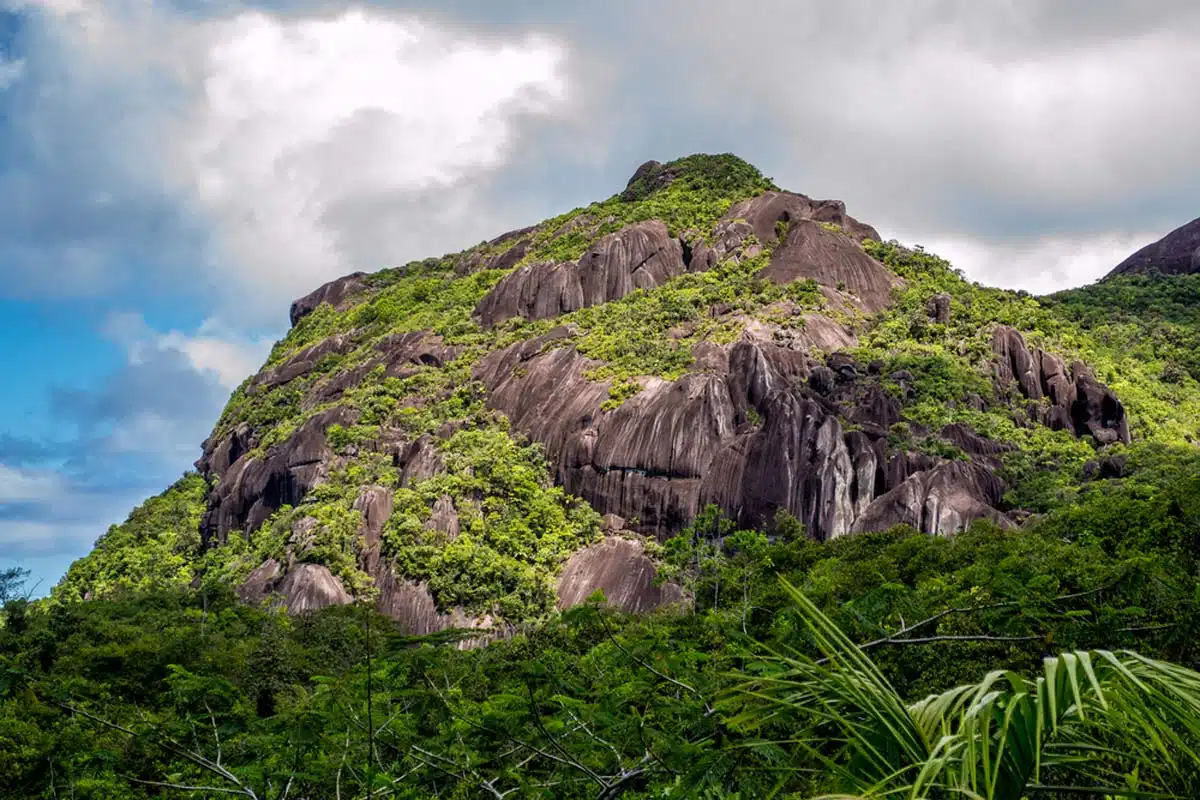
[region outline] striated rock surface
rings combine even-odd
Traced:
[[[999,492],[989,483],[983,490],[978,474],[951,470],[913,480],[938,464],[888,452],[887,430],[900,419],[900,405],[846,355],[832,353],[823,365],[807,354],[748,337],[727,348],[724,359],[706,358],[706,372],[690,373],[674,383],[647,378],[640,393],[613,411],[601,411],[608,384],[589,382],[583,375],[593,365],[568,346],[547,349],[561,334],[552,333],[485,357],[475,372],[489,390],[489,404],[505,413],[519,430],[545,444],[556,468],[556,479],[603,514],[621,515],[633,530],[664,537],[678,531],[708,503],[717,504],[745,525],[769,526],[778,508],[790,511],[818,538],[829,539],[862,529],[861,517],[891,524],[900,512],[884,513],[872,505],[906,482],[904,503],[924,505],[931,496],[945,509],[927,522],[919,515],[915,522],[946,533],[961,522],[983,516],[998,518]],[[985,456],[998,453],[964,427],[952,433]],[[846,430],[843,420],[853,420],[862,430]],[[958,495],[949,490],[956,479],[964,484]]]
[[[357,411],[344,407],[338,407],[317,415],[306,422],[284,442],[259,455],[250,450],[249,429],[240,427],[220,441],[206,443],[204,453],[196,466],[205,477],[215,483],[201,529],[204,544],[223,544],[231,531],[240,531],[246,534],[255,529],[282,505],[298,505],[303,497],[327,475],[331,452],[327,446],[325,432],[334,424],[349,425],[357,416]]]
[[[687,271],[682,243],[670,236],[665,225],[657,220],[634,224],[600,239],[578,262],[533,264],[522,267],[504,277],[478,304],[476,313],[483,327],[490,327],[511,317],[520,316],[530,319],[547,319],[582,308],[618,299],[637,289],[652,289]]]
[[[364,289],[366,273],[358,272],[328,282],[310,293],[292,303],[289,314],[291,325],[295,326],[303,318],[317,309],[322,303],[327,303],[337,308],[346,300]]]
[[[916,473],[871,503],[855,522],[853,528],[855,532],[885,530],[896,525],[907,525],[929,534],[944,535],[964,530],[974,519],[988,519],[1004,527],[1012,527],[1012,522],[995,508],[1003,492],[1003,484],[991,471],[982,465],[968,462],[950,462]]]
[[[1200,217],[1177,228],[1161,239],[1140,249],[1114,268],[1106,277],[1141,273],[1182,274],[1200,273]]]
[[[679,587],[671,583],[658,587],[652,585],[657,573],[654,562],[644,554],[644,546],[640,541],[610,535],[600,542],[582,549],[570,558],[559,577],[557,591],[559,609],[584,603],[596,590],[602,590],[609,605],[631,613],[644,612],[678,601],[683,597]]]
[[[1062,358],[1039,349],[1028,347],[1020,333],[1009,326],[999,324],[993,334],[994,376],[999,389],[1006,390],[1013,384],[1025,398],[1039,402],[1033,406],[1033,413],[1038,421],[1056,430],[1070,430],[1079,436],[1089,435],[1100,445],[1117,442],[1130,443],[1129,425],[1123,406],[1113,391],[1095,378],[1090,369],[1081,362],[1075,362],[1068,368]]]
[[[884,266],[865,253],[848,233],[828,230],[819,223],[806,219],[791,222],[784,242],[773,251],[769,265],[759,274],[763,277],[781,284],[806,278],[849,293],[865,311],[872,313],[880,311],[889,304],[891,292],[897,281]]]

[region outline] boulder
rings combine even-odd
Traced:
[[[951,295],[943,293],[931,296],[927,303],[927,312],[933,322],[940,324],[944,324],[948,323],[950,319]]]
[[[683,597],[679,587],[669,583],[659,586],[653,585],[657,572],[654,562],[644,554],[644,546],[640,540],[610,536],[575,553],[566,563],[557,582],[558,608],[563,609],[584,603],[596,590],[603,590],[608,605],[630,613],[646,612],[678,601]]]
[[[311,417],[286,440],[262,455],[252,455],[253,451],[242,453],[232,464],[225,464],[236,449],[232,443],[226,448],[225,441],[240,441],[237,431],[204,455],[197,464],[205,478],[214,484],[201,527],[202,539],[206,546],[214,543],[223,544],[231,531],[238,530],[248,535],[282,505],[298,505],[306,494],[326,477],[330,452],[326,442],[326,430],[334,424],[351,425],[359,413],[346,407],[336,407]]]
[[[1086,365],[1076,360],[1068,369],[1061,357],[1036,348],[1028,348],[1020,333],[1008,326],[998,325],[993,334],[993,374],[998,387],[1005,391],[1016,382],[1020,394],[1032,401],[1047,401],[1031,403],[1027,416],[1057,430],[1071,430],[1078,436],[1090,435],[1100,445],[1131,441],[1128,422],[1123,406],[1112,390],[1097,380]]]
[[[298,614],[322,609],[335,605],[348,605],[354,601],[340,581],[324,565],[308,563],[299,565],[287,574],[279,584],[278,591],[282,596],[283,603],[290,614]]]
[[[907,525],[927,534],[946,535],[965,530],[974,519],[988,519],[1004,527],[1012,527],[1012,523],[996,507],[1003,492],[1003,483],[986,467],[973,462],[948,462],[913,474],[893,489],[875,500],[855,522],[853,528],[854,532],[881,531],[899,525]]]
[[[325,302],[339,309],[346,300],[362,291],[366,286],[365,280],[366,273],[357,272],[331,281],[292,303],[289,314],[292,327]]]
[[[896,284],[896,279],[889,270],[866,253],[855,239],[847,233],[829,230],[817,222],[807,219],[791,221],[785,240],[773,251],[769,265],[759,273],[760,277],[782,284],[808,278],[829,287],[839,289],[850,295],[865,312],[872,313],[880,311],[890,303],[892,289]]]
[[[533,320],[550,318],[582,308],[616,300],[639,288],[654,288],[687,271],[682,243],[670,236],[665,225],[657,220],[633,224],[602,238],[577,262],[559,263],[544,262],[524,266],[505,276],[478,304],[475,312],[482,326],[491,327],[511,317],[519,316]]]

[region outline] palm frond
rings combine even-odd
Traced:
[[[800,652],[770,654],[760,674],[735,688],[742,709],[730,722],[750,730],[792,726],[788,738],[799,742],[806,757],[822,762],[833,777],[828,798],[897,798],[959,797],[983,800],[1019,800],[1051,778],[1057,789],[1151,797],[1196,796],[1200,781],[1200,672],[1130,652],[1075,651],[1044,659],[1042,673],[1031,679],[1003,669],[989,673],[981,680],[906,704],[873,661],[799,590],[781,580],[820,654],[821,661]]]

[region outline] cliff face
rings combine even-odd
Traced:
[[[875,229],[849,216],[843,204],[779,190],[747,164],[731,157],[694,157],[642,166],[619,196],[454,255],[333,281],[291,305],[292,329],[261,370],[237,391],[195,465],[210,487],[200,532],[204,548],[219,556],[205,579],[234,582],[247,602],[281,596],[293,611],[351,602],[353,595],[372,596],[379,609],[421,634],[452,626],[497,627],[582,601],[598,589],[627,610],[643,610],[680,598],[678,587],[655,585],[655,544],[679,532],[711,503],[742,525],[771,531],[781,512],[799,519],[809,536],[822,540],[906,524],[928,534],[949,535],[981,519],[1009,528],[1025,516],[1006,497],[1018,458],[1050,435],[1073,458],[1132,438],[1124,404],[1075,353],[1028,344],[1017,326],[1022,299],[999,291],[977,300],[943,262],[881,241]]]
[[[1175,275],[1200,273],[1200,217],[1181,226],[1157,241],[1148,245],[1134,253],[1112,270],[1106,277],[1147,273],[1157,273],[1165,275]]]

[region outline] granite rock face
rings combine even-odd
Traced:
[[[1037,402],[1032,407],[1033,414],[1039,422],[1055,430],[1071,430],[1078,436],[1090,435],[1101,445],[1115,442],[1130,443],[1130,430],[1124,408],[1113,391],[1095,378],[1090,369],[1080,361],[1073,362],[1068,369],[1062,358],[1037,348],[1028,347],[1020,333],[1009,326],[999,325],[993,333],[994,375],[997,386],[1003,391],[1014,385],[1023,397]]]
[[[594,365],[569,346],[554,347],[555,332],[488,355],[475,372],[489,390],[489,404],[505,413],[518,429],[547,446],[559,483],[603,513],[620,515],[638,532],[664,537],[677,532],[707,504],[715,503],[744,525],[769,526],[778,508],[785,509],[802,521],[812,536],[826,540],[861,529],[860,518],[903,521],[942,534],[982,516],[999,518],[998,493],[975,472],[946,471],[910,481],[937,465],[888,451],[887,430],[900,419],[901,405],[844,354],[832,354],[824,365],[805,352],[746,337],[728,348],[725,359],[708,362],[724,370],[689,374],[674,382],[646,379],[641,392],[611,412],[599,410],[607,394],[607,384],[588,381],[583,374]],[[907,505],[932,497],[948,510],[925,516],[879,510],[896,506],[897,500],[887,494],[907,482]],[[860,430],[846,430],[841,419],[855,420]]]
[[[350,425],[357,416],[357,411],[344,407],[336,407],[311,418],[282,443],[261,454],[252,449],[255,444],[249,427],[239,427],[220,440],[207,442],[202,456],[196,465],[203,476],[215,483],[201,527],[202,541],[207,545],[225,543],[230,532],[239,532],[246,536],[283,505],[298,505],[305,495],[327,475],[332,454],[326,442],[326,432],[333,424]]]
[[[289,314],[291,324],[293,328],[303,318],[317,309],[322,303],[327,303],[337,308],[346,300],[364,289],[366,285],[364,279],[367,273],[357,272],[331,281],[292,303]]]
[[[1200,272],[1200,217],[1177,228],[1158,241],[1144,247],[1131,255],[1112,270],[1106,277],[1153,272],[1167,275],[1180,274],[1191,274]]]
[[[616,300],[638,288],[652,289],[687,271],[682,243],[670,236],[663,222],[650,221],[634,224],[602,238],[578,262],[533,264],[522,267],[504,277],[478,304],[476,313],[483,327],[490,327],[511,317],[520,316],[530,319],[547,319],[582,308]]]
[[[671,583],[658,587],[652,585],[657,573],[654,562],[644,554],[644,547],[640,541],[611,535],[598,543],[587,547],[574,554],[564,567],[557,584],[558,605],[560,609],[582,604],[597,590],[603,591],[608,605],[630,613],[649,611],[682,600],[680,588]]]
[[[343,498],[359,515],[358,568],[378,589],[377,607],[414,635],[465,627],[479,630],[479,641],[507,634],[504,622],[437,606],[428,585],[404,577],[383,542],[397,488],[409,488],[448,469],[440,445],[476,417],[407,426],[386,405],[417,408],[455,390],[507,417],[513,430],[543,444],[555,482],[602,514],[604,537],[572,554],[557,577],[557,606],[567,608],[602,590],[611,605],[636,613],[680,600],[678,586],[654,586],[655,564],[646,554],[645,537],[666,538],[686,527],[706,505],[716,504],[741,525],[770,531],[780,509],[796,517],[813,538],[824,540],[903,525],[934,535],[949,535],[982,518],[1009,527],[998,470],[1011,445],[991,440],[961,422],[931,430],[905,419],[905,407],[918,398],[919,376],[889,367],[885,356],[860,364],[854,352],[871,316],[886,312],[903,281],[867,253],[879,232],[848,215],[843,203],[782,191],[767,191],[733,204],[710,230],[673,232],[660,220],[639,221],[616,230],[616,218],[596,211],[576,215],[553,231],[540,227],[511,231],[461,256],[443,258],[431,271],[449,280],[485,270],[509,270],[474,305],[471,324],[466,312],[433,330],[390,332],[357,315],[350,328],[298,349],[246,383],[246,404],[270,419],[276,397],[302,412],[271,434],[244,420],[211,436],[196,467],[212,486],[201,532],[206,547],[250,534],[284,505],[297,508],[285,546],[250,573],[236,591],[246,602],[279,601],[293,614],[351,602],[351,586],[313,559],[323,530],[317,513],[306,515],[302,504],[316,486],[366,452],[391,466],[381,484],[355,487]],[[761,280],[782,284],[811,279],[820,286],[825,308],[818,314],[784,298],[761,310],[729,297],[699,312],[720,321],[721,335],[693,345],[691,368],[676,380],[638,376],[638,392],[609,408],[611,382],[587,377],[604,364],[581,355],[571,343],[588,332],[564,325],[504,347],[483,333],[512,319],[547,320],[658,287],[679,276],[749,259]],[[1129,424],[1117,396],[1084,365],[1028,345],[1019,331],[1000,325],[991,337],[995,396],[963,396],[960,402],[981,411],[1011,404],[1013,413],[1100,443],[1129,442]],[[326,284],[291,305],[293,326],[325,304],[344,311],[387,282],[356,273]],[[460,511],[454,498],[430,495],[425,531],[432,542],[460,541]],[[534,244],[568,234],[594,242],[578,261],[524,264]],[[629,181],[626,200],[637,200],[680,179],[678,170],[650,161]],[[404,380],[443,367],[462,357],[475,381],[450,388]],[[926,300],[927,321],[946,325],[959,307],[950,295],[936,294]],[[353,444],[334,453],[326,437],[330,426],[351,427],[361,419],[381,427],[355,429]],[[368,419],[345,398],[367,395],[381,402]],[[691,317],[664,334],[676,341],[700,324]],[[372,375],[381,391],[350,394]],[[1115,469],[1098,460],[1091,472],[1103,477]],[[496,333],[510,343],[511,324]]]

